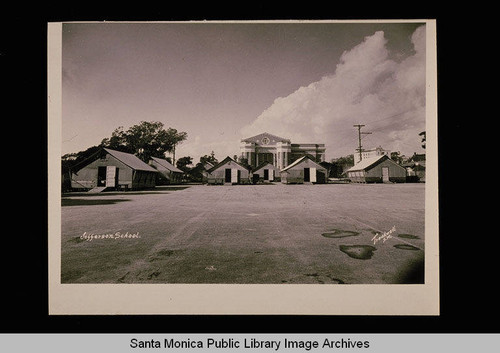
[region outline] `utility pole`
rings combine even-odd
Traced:
[[[359,160],[361,163],[362,157],[362,152],[361,135],[364,134],[371,134],[371,132],[361,132],[361,128],[365,126],[365,125],[360,124],[356,124],[352,126],[358,128],[358,149],[356,149],[359,153]]]

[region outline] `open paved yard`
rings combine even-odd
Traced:
[[[366,184],[288,185],[217,186],[195,185],[184,188],[158,187],[155,191],[110,193],[64,196],[62,200],[61,283],[240,283],[244,284],[283,283],[365,284],[374,283],[422,283],[424,251],[424,184]]]

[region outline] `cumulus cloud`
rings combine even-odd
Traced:
[[[220,161],[221,161],[228,156],[232,157],[239,154],[239,142],[234,139],[219,139],[216,141],[208,141],[197,136],[193,139],[189,139],[176,147],[176,157],[177,159],[184,156],[191,156],[193,159],[193,166],[198,163],[201,156],[207,155],[214,151],[215,157]]]
[[[352,124],[366,124],[365,131],[373,132],[362,141],[364,149],[380,146],[393,151],[400,151],[408,155],[414,152],[421,152],[419,132],[425,131],[425,26],[420,26],[411,37],[414,53],[399,62],[392,60],[383,31],[379,31],[364,39],[362,43],[343,53],[333,74],[298,89],[287,97],[279,97],[250,124],[242,128],[241,133],[245,137],[267,132],[288,138],[297,143],[325,143],[327,148],[327,158],[344,156],[353,153],[357,146],[357,131]]]

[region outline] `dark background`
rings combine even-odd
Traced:
[[[4,192],[9,191],[9,198],[3,198],[4,225],[0,231],[0,245],[2,280],[0,285],[5,311],[2,315],[0,333],[489,333],[498,332],[498,293],[496,286],[498,275],[498,233],[496,227],[488,225],[496,216],[494,151],[480,146],[478,141],[495,140],[487,137],[492,129],[493,113],[483,113],[479,110],[495,100],[486,100],[487,86],[477,83],[476,78],[491,80],[491,75],[479,73],[482,66],[477,59],[491,56],[478,38],[485,39],[484,16],[488,9],[481,9],[482,22],[469,22],[475,11],[469,8],[438,8],[433,2],[391,6],[353,4],[352,8],[288,3],[281,7],[260,2],[236,3],[228,7],[194,4],[166,9],[152,5],[148,8],[127,7],[123,2],[118,6],[91,5],[87,3],[61,6],[53,3],[43,4],[40,9],[28,8],[11,9],[3,14],[0,62],[4,92],[2,96],[3,115],[2,124]],[[63,21],[138,21],[205,20],[338,19],[437,19],[440,234],[440,297],[441,315],[429,317],[399,316],[173,316],[48,316],[47,196],[47,50],[47,23]],[[477,91],[483,93],[478,101],[471,99]],[[481,156],[487,157],[483,164]],[[480,35],[473,33],[479,29]]]

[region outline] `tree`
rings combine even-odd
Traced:
[[[187,133],[178,131],[172,128],[164,129],[163,123],[159,122],[148,122],[142,121],[140,124],[134,125],[125,131],[121,125],[112,132],[111,137],[103,139],[99,145],[90,147],[83,151],[67,154],[61,157],[61,162],[63,181],[64,183],[71,179],[71,174],[79,169],[84,161],[101,150],[104,147],[128,153],[134,154],[147,163],[151,157],[165,158],[165,152],[175,152],[175,146],[183,141],[187,139]]]
[[[129,146],[126,133],[123,129],[123,126],[120,126],[112,132],[111,138],[106,138],[102,140],[100,145],[111,149],[129,153],[134,153],[133,149]]]
[[[101,146],[125,152],[134,154],[146,162],[152,157],[164,158],[166,152],[175,152],[175,146],[187,139],[187,132],[179,132],[175,129],[171,128],[165,130],[162,122],[149,122],[143,121],[139,124],[133,125],[125,132],[121,126],[114,130],[111,137],[102,140]]]
[[[400,152],[400,151],[396,152],[391,152],[390,157],[393,161],[399,164],[402,164],[403,160],[403,158]]]
[[[243,165],[247,167],[249,167],[250,166],[248,162],[248,159],[246,158],[242,155],[238,158],[238,162]]]
[[[421,136],[421,138],[422,148],[425,149],[426,147],[426,131],[424,131],[420,133],[419,132],[419,136]]]
[[[354,164],[354,155],[350,155],[342,157],[332,160],[332,162],[335,162],[340,165],[351,166],[355,165]]]
[[[205,155],[201,157],[200,157],[199,161],[193,168],[189,170],[188,175],[191,180],[191,181],[200,182],[203,180],[203,174],[205,170],[205,163],[210,163],[214,165],[218,164],[218,160],[215,157],[214,151],[212,151],[209,155]]]
[[[202,164],[206,164],[204,163],[208,162],[214,165],[218,163],[218,161],[215,157],[214,152],[213,150],[210,155],[205,155],[201,157],[200,158],[200,163]]]
[[[188,156],[180,158],[179,158],[176,163],[176,167],[185,172],[189,172],[191,168],[188,167],[188,165],[192,165],[192,157]]]
[[[354,155],[350,155],[346,156],[335,159],[332,159],[331,163],[336,166],[334,173],[336,175],[339,177],[343,175],[344,171],[348,169],[354,165]]]
[[[205,170],[204,166],[203,165],[200,161],[199,163],[197,163],[195,167],[194,167],[188,172],[189,178],[193,181],[197,182],[201,182],[203,177],[203,173]]]

